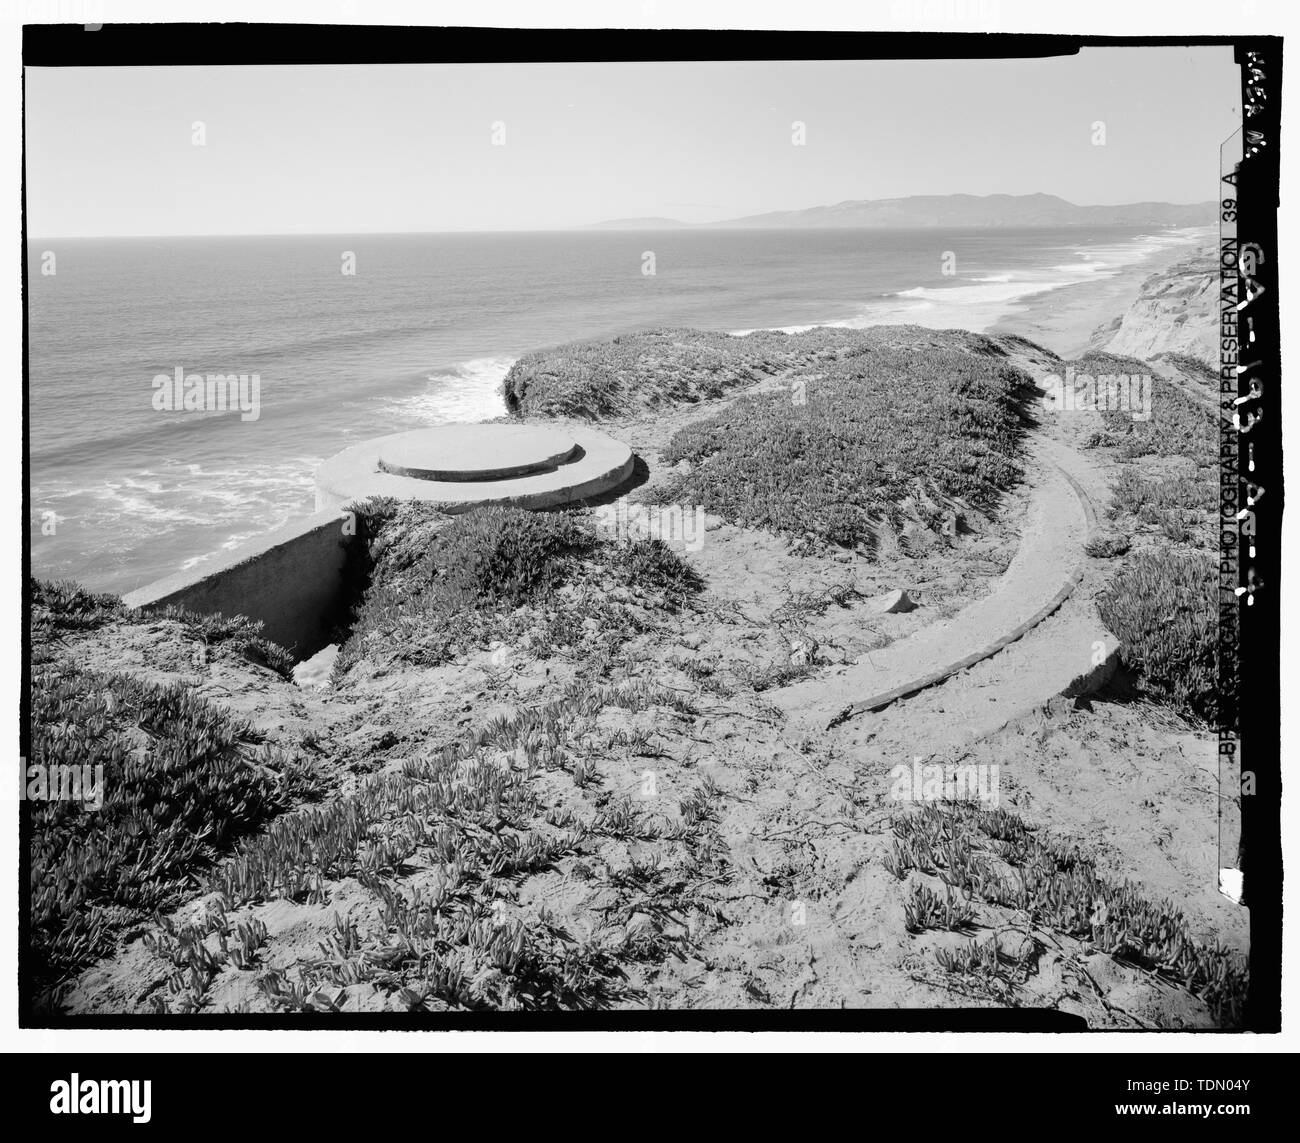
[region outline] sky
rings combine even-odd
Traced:
[[[698,223],[858,199],[956,193],[1054,194],[1079,204],[1206,201],[1217,192],[1219,146],[1241,122],[1239,80],[1229,47],[1084,48],[1077,56],[1019,60],[217,67],[29,68],[25,73],[28,233],[33,237],[331,233],[556,229],[623,217],[662,216]],[[803,123],[804,145],[793,144],[795,121]],[[1098,120],[1105,124],[1105,145],[1094,145]]]

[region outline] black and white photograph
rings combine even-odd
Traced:
[[[1136,16],[1129,32],[1077,8],[1048,34],[1018,21],[1028,4],[866,4],[819,28],[791,6],[674,26],[677,5],[609,5],[605,17],[443,18],[432,4],[401,20],[354,4],[117,18],[114,3],[17,5],[21,263],[13,295],[14,469],[24,507],[9,698],[17,719],[16,1033],[139,1032],[160,1053],[179,1035],[420,1034],[402,1052],[460,1033],[610,1034],[700,1035],[855,1036],[827,1050],[872,1051],[873,1038],[928,1031],[971,1053],[986,1032],[1104,1043],[1103,1051],[1276,1051],[1288,1017],[1282,989],[1281,468],[1280,5],[1228,4],[1213,27]],[[1101,1099],[1100,1118],[1248,1116],[1259,1090],[1223,1055],[1165,1086],[1135,1078]],[[90,1063],[37,1093],[50,1114],[94,1112],[149,1122],[138,1089],[109,1092]]]

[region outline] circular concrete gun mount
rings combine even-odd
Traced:
[[[572,460],[578,448],[573,434],[554,427],[523,425],[473,425],[453,424],[399,434],[380,441],[378,465],[382,472],[430,481],[469,482],[497,481],[557,467]]]
[[[316,510],[338,509],[373,496],[424,500],[452,513],[487,504],[534,509],[554,507],[606,492],[623,483],[633,472],[634,456],[625,443],[588,429],[506,424],[454,424],[416,430],[373,439],[341,452],[321,465],[316,474]]]

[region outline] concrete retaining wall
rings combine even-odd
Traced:
[[[160,580],[123,596],[127,607],[150,610],[172,605],[203,614],[243,615],[264,622],[263,635],[289,649],[300,659],[310,656],[327,644],[331,619],[340,603],[347,546],[356,538],[345,534],[341,511],[330,509],[291,523],[230,552],[212,557],[195,569]]]

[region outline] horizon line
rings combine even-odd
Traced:
[[[993,230],[1048,230],[1096,228],[1094,223],[1050,224],[943,226],[846,226],[842,227],[752,226],[725,225],[718,223],[685,224],[679,227],[665,226],[644,228],[630,227],[603,229],[607,222],[568,227],[443,230],[269,232],[120,234],[57,234],[27,235],[28,243],[39,241],[126,240],[153,239],[381,237],[445,235],[601,233],[622,232],[706,231],[821,232],[844,231],[884,232],[958,230],[986,231]],[[1202,229],[1212,224],[1183,226],[1156,226],[1157,229],[1180,230]],[[1112,225],[1124,228],[1147,226],[1152,224],[1121,223]]]
[[[777,209],[709,222],[692,223],[664,215],[617,216],[590,222],[564,226],[447,229],[381,231],[347,230],[302,232],[294,231],[211,233],[54,234],[28,235],[28,239],[58,240],[150,238],[322,237],[390,235],[466,234],[520,234],[576,232],[595,230],[612,223],[639,218],[661,219],[678,225],[654,227],[655,230],[761,229],[765,230],[804,229],[799,227],[735,226],[735,222],[778,214],[794,214],[852,203],[896,202],[916,198],[1055,198],[1071,206],[1087,209],[1094,207],[1117,208],[1142,205],[1192,207],[1215,203],[1215,197],[1183,203],[1152,199],[1114,203],[1077,203],[1058,195],[1040,191],[1017,194],[1009,192],[992,192],[981,195],[958,191],[942,193],[904,195],[881,199],[847,199],[805,207]],[[906,227],[890,226],[870,227],[852,226],[812,228],[817,229],[872,230],[991,229],[987,226],[957,227]],[[1053,228],[1041,224],[1026,224],[1023,229],[1046,229]]]

